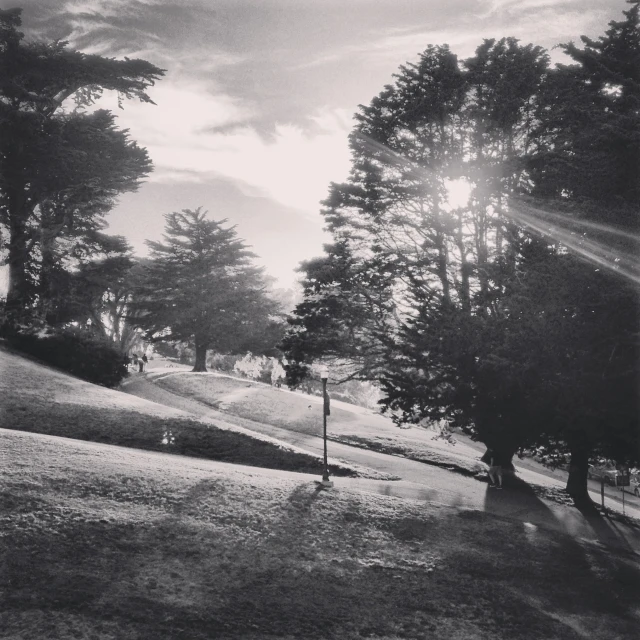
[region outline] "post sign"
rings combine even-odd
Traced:
[[[630,474],[629,474],[621,473],[623,474],[616,475],[616,486],[621,487],[625,487],[630,486]]]

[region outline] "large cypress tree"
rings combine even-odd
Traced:
[[[135,98],[145,102],[152,102],[146,91],[164,74],[162,70],[143,60],[117,60],[70,50],[65,42],[26,42],[20,30],[21,10],[0,10],[0,223],[7,231],[6,243],[9,278],[6,308],[8,320],[13,324],[33,313],[35,301],[45,295],[47,287],[39,283],[39,269],[43,269],[45,280],[54,263],[55,241],[60,234],[78,227],[100,225],[89,224],[108,210],[116,194],[135,189],[152,167],[146,152],[129,139],[127,132],[116,129],[113,115],[105,111],[87,113],[80,110],[66,111],[66,100],[73,100],[78,108],[89,106],[105,91],[116,91],[121,100]],[[34,264],[36,252],[42,255],[42,264]]]
[[[129,313],[130,321],[145,332],[147,339],[154,341],[182,341],[194,345],[196,357],[194,371],[206,371],[206,354],[208,349],[215,349],[219,352],[270,351],[278,340],[279,314],[278,304],[268,296],[266,283],[262,270],[251,263],[254,256],[235,232],[235,227],[225,227],[226,220],[208,220],[205,212],[199,209],[167,213],[164,242],[147,242],[151,250],[150,260],[143,264]]]
[[[348,183],[333,185],[323,213],[335,238],[324,259],[305,264],[305,302],[298,307],[285,345],[290,359],[289,378],[294,381],[303,375],[313,357],[347,358],[346,374],[377,379],[386,391],[385,404],[397,420],[418,422],[424,418],[444,418],[473,429],[475,434],[510,458],[519,445],[519,422],[514,419],[513,389],[504,376],[500,386],[488,382],[488,366],[491,356],[482,343],[504,313],[497,301],[517,263],[519,231],[504,210],[507,198],[527,184],[519,157],[526,143],[535,96],[547,66],[547,56],[541,48],[521,45],[514,39],[484,41],[474,57],[461,64],[447,47],[429,47],[416,63],[401,67],[394,85],[387,88],[356,116],[358,123],[351,139],[353,166]],[[454,191],[468,188],[467,198],[460,199]]]
[[[583,49],[572,43],[561,46],[575,64],[561,65],[549,73],[541,93],[527,163],[533,183],[533,201],[518,204],[523,221],[547,232],[550,240],[559,246],[543,260],[531,261],[521,282],[527,295],[535,296],[536,282],[543,276],[547,289],[555,292],[555,306],[547,311],[548,340],[543,348],[555,350],[554,385],[547,385],[546,401],[554,410],[554,419],[547,421],[544,431],[560,450],[566,449],[572,454],[568,489],[577,501],[587,502],[587,471],[590,456],[613,458],[632,465],[640,463],[640,432],[637,394],[640,387],[640,314],[638,244],[640,192],[640,1],[632,0],[623,20],[611,22],[605,34],[595,40],[582,36]]]
[[[323,213],[335,238],[323,258],[305,264],[305,300],[296,311],[285,344],[290,360],[288,375],[294,383],[303,376],[314,358],[336,357],[348,375],[377,379],[387,393],[383,403],[399,422],[441,418],[464,427],[508,460],[518,448],[543,444],[555,452],[572,454],[568,489],[578,502],[588,502],[586,474],[590,456],[609,456],[632,463],[640,458],[638,423],[638,264],[633,251],[637,226],[638,112],[638,59],[638,2],[634,0],[632,9],[597,42],[584,39],[585,50],[567,44],[565,48],[580,64],[549,69],[544,50],[509,39],[485,42],[460,66],[446,49],[430,47],[417,64],[402,67],[395,82],[361,110],[352,140],[353,168],[347,184],[333,185]],[[460,176],[470,188],[469,199],[453,204],[452,187]]]

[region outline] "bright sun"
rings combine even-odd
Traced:
[[[472,185],[464,178],[453,180],[445,180],[445,187],[447,191],[447,199],[449,204],[452,209],[467,206],[471,193]]]

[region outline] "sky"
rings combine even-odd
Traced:
[[[227,219],[258,256],[257,262],[286,289],[300,276],[294,271],[301,261],[319,255],[329,238],[324,231],[319,202],[326,197],[330,182],[345,180],[349,169],[348,135],[359,104],[367,104],[390,82],[399,65],[412,61],[430,44],[447,44],[462,58],[470,56],[484,38],[513,36],[551,49],[556,43],[601,35],[611,19],[620,19],[627,6],[624,0],[17,0],[9,4],[23,7],[23,30],[28,39],[63,39],[81,51],[112,57],[143,58],[167,70],[166,76],[148,92],[157,105],[128,102],[118,111],[115,96],[105,96],[100,104],[117,112],[119,126],[130,129],[131,137],[148,150],[156,169],[137,192],[123,195],[109,217],[109,232],[126,236],[138,255],[146,254],[145,239],[161,240],[166,212],[203,207],[214,220]],[[563,55],[555,49],[551,58],[559,62]]]

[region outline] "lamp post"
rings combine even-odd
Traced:
[[[324,453],[324,461],[322,483],[325,486],[334,486],[329,477],[327,455],[327,415],[329,415],[329,403],[327,393],[327,382],[329,375],[328,367],[324,366],[320,369],[320,377],[322,382],[323,398],[323,431]]]

